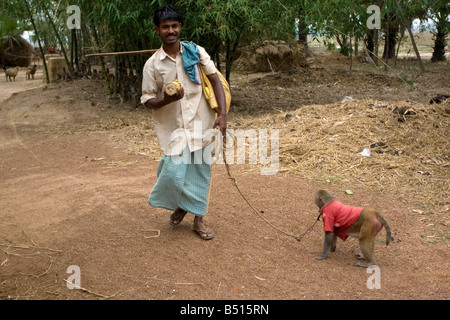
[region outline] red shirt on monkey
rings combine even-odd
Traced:
[[[321,213],[323,218],[324,226],[324,231],[332,232],[341,239],[345,241],[348,236],[348,232],[350,228],[358,219],[362,210],[365,208],[359,207],[348,206],[336,200],[334,200],[326,205],[322,207]]]

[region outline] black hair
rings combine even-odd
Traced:
[[[181,23],[182,23],[182,18],[179,14],[177,10],[171,5],[161,5],[155,12],[153,19],[155,26],[159,27],[160,23],[161,22],[165,20],[176,20]]]

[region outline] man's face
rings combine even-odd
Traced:
[[[179,21],[175,20],[163,20],[162,22],[161,20],[159,27],[155,27],[156,32],[160,37],[163,43],[163,44],[170,45],[177,43],[181,29],[181,24]]]

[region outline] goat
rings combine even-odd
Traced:
[[[15,79],[18,73],[19,69],[18,67],[12,67],[14,68],[9,68],[5,69],[5,73],[6,79],[7,82],[9,77],[9,81],[13,82],[12,81],[14,80],[15,82]]]
[[[33,79],[34,81],[34,75],[37,69],[37,65],[35,64],[31,65],[33,66],[28,66],[26,73],[26,79],[29,80]]]

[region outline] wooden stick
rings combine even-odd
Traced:
[[[117,52],[101,53],[89,54],[85,55],[85,57],[89,57],[106,56],[112,56],[125,55],[144,54],[149,53],[153,53],[157,51],[157,49],[150,49],[146,50],[131,51]]]
[[[120,291],[112,295],[108,296],[98,293],[91,291],[85,288],[76,286],[75,289],[84,292],[100,297],[104,299],[109,299],[115,297]],[[62,279],[68,283],[72,284],[71,282],[66,279]]]

